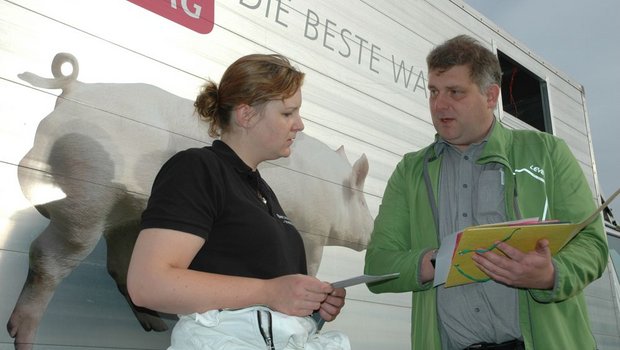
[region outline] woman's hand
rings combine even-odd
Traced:
[[[313,313],[313,311],[320,309],[334,289],[329,283],[321,281],[314,277],[300,274],[288,275],[268,280],[267,287],[267,306],[274,310],[293,316],[307,316]],[[328,307],[331,312],[335,312],[332,306]],[[334,297],[331,301],[338,304]],[[324,311],[327,317],[330,314],[326,311]]]
[[[322,318],[326,321],[331,321],[335,319],[340,312],[345,303],[346,291],[344,288],[339,288],[334,290],[326,296],[328,297],[322,302],[320,307],[319,312]]]

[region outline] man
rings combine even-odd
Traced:
[[[597,219],[583,230],[555,256],[551,256],[547,240],[540,240],[533,252],[522,252],[505,243],[497,245],[506,257],[493,251],[475,254],[472,258],[478,267],[490,277],[492,281],[447,288],[441,285],[433,289],[434,267],[431,259],[442,238],[470,226],[534,217],[575,222],[583,220],[595,210],[593,196],[580,167],[564,141],[543,132],[505,129],[493,115],[500,93],[501,71],[496,56],[472,38],[462,35],[449,40],[434,49],[427,57],[430,111],[437,134],[435,142],[422,150],[405,155],[389,179],[366,254],[365,272],[371,274],[400,272],[400,278],[368,285],[372,293],[412,291],[412,349],[540,349],[596,349],[595,340],[591,334],[583,290],[588,284],[600,277],[606,267],[608,248],[601,220]]]

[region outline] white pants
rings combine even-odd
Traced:
[[[260,306],[234,310],[214,310],[201,314],[179,315],[180,319],[174,327],[171,338],[171,345],[167,350],[249,350],[260,349],[291,350],[296,349],[319,350],[351,350],[350,344],[347,336],[338,331],[317,332],[317,324],[311,317],[294,317]],[[269,344],[269,339],[273,339],[271,347]]]

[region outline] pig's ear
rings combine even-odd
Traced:
[[[335,152],[340,155],[343,159],[347,161],[348,164],[350,164],[350,163],[347,157],[344,149],[344,145],[341,145]]]
[[[352,183],[354,184],[356,189],[362,189],[369,170],[369,164],[366,155],[362,153],[362,155],[354,164],[352,168],[352,173],[353,179]]]

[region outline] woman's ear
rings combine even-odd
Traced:
[[[255,114],[255,109],[250,106],[246,104],[238,105],[234,110],[234,117],[235,123],[241,127],[246,128],[250,127],[252,118]]]

